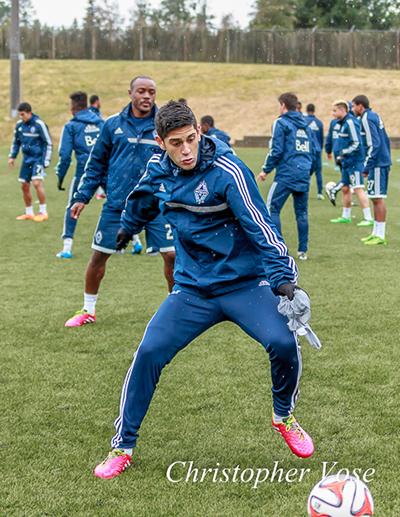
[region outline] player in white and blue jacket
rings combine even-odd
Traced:
[[[15,160],[21,147],[23,158],[19,176],[25,204],[25,214],[17,217],[17,220],[25,220],[32,219],[38,222],[41,222],[48,219],[45,191],[43,187],[44,173],[44,169],[50,165],[52,150],[52,143],[49,131],[47,126],[32,110],[31,106],[28,103],[24,102],[17,107],[20,119],[17,123],[15,129],[8,162],[10,169],[13,169]],[[32,205],[31,182],[36,191],[39,202],[39,214],[35,216]]]
[[[163,368],[180,351],[209,328],[222,321],[231,321],[264,346],[269,355],[272,372],[274,419],[275,425],[290,415],[299,392],[298,385],[301,369],[301,356],[296,337],[287,327],[287,319],[278,312],[279,294],[296,297],[297,270],[294,259],[289,256],[285,244],[272,223],[251,171],[220,140],[201,136],[195,117],[189,107],[179,102],[170,101],[158,111],[156,119],[157,139],[164,153],[155,155],[148,163],[146,174],[128,198],[117,239],[119,249],[125,247],[131,236],[161,212],[171,226],[175,240],[177,252],[174,289],[149,323],[125,380],[122,392],[119,417],[115,421],[116,432],[111,445],[116,450],[107,461],[96,468],[95,474],[101,477],[109,477],[119,474],[123,469],[115,469],[113,457],[123,454],[130,456],[135,445],[141,423],[147,411]],[[293,438],[291,449],[297,455],[312,455],[312,440],[293,421],[287,439]]]
[[[87,106],[87,93],[80,91],[70,94],[71,104],[71,111],[73,118],[63,127],[59,144],[59,161],[56,168],[58,179],[57,185],[59,190],[65,190],[62,186],[65,177],[71,163],[72,152],[74,152],[77,164],[75,174],[70,186],[69,193],[69,198],[65,214],[63,231],[61,237],[64,243],[63,250],[56,256],[63,258],[72,258],[72,253],[71,249],[77,220],[71,217],[70,210],[71,201],[78,188],[79,183],[84,172],[85,166],[91,151],[96,142],[104,123],[103,119],[94,112],[89,110]]]
[[[366,156],[364,163],[363,176],[368,178],[368,197],[372,199],[374,208],[374,227],[371,235],[366,238],[362,239],[366,245],[386,244],[385,232],[386,220],[386,206],[384,200],[387,196],[387,189],[390,170],[392,163],[390,153],[390,141],[385,130],[384,124],[381,118],[369,108],[369,99],[364,95],[358,95],[353,100],[353,110],[355,114],[361,118],[361,131],[362,141]]]
[[[223,142],[230,147],[231,147],[230,143],[231,137],[225,132],[219,129],[214,126],[214,120],[212,116],[206,115],[201,118],[200,122],[200,126],[202,134],[210,137],[217,138]]]
[[[154,118],[157,110],[155,104],[156,86],[153,80],[146,76],[137,76],[131,82],[129,93],[131,101],[121,112],[107,118],[95,145],[92,150],[78,189],[72,201],[71,212],[72,217],[77,219],[100,185],[105,185],[107,197],[95,231],[92,247],[93,253],[87,268],[83,309],[66,322],[66,326],[79,326],[85,323],[95,321],[95,306],[101,281],[105,273],[106,263],[110,256],[116,253],[116,237],[119,227],[120,217],[125,205],[126,198],[137,184],[145,171],[148,160],[160,149],[155,139],[155,132]],[[160,253],[164,261],[164,272],[170,291],[173,285],[174,249],[172,232],[167,222],[161,215],[145,226],[146,234],[147,252],[152,255]]]
[[[322,121],[318,119],[315,115],[315,108],[314,104],[307,104],[307,115],[305,116],[305,120],[312,132],[314,145],[315,149],[315,159],[311,171],[311,175],[315,173],[317,185],[318,195],[318,199],[323,200],[323,195],[322,158],[322,152],[324,141],[324,134],[323,125]]]
[[[340,129],[337,134],[337,145],[336,149],[337,153],[336,162],[341,168],[342,177],[343,213],[341,217],[331,220],[332,223],[351,223],[351,204],[352,200],[351,187],[358,198],[358,199],[363,210],[364,218],[357,226],[368,226],[373,225],[373,222],[368,199],[364,191],[364,182],[362,174],[365,155],[361,140],[360,127],[360,123],[354,116],[349,114],[349,107],[347,101],[342,100],[334,101],[333,108],[333,115],[340,125]]]
[[[257,180],[264,181],[269,173],[276,169],[274,180],[270,188],[267,199],[267,207],[274,223],[281,234],[281,228],[280,213],[288,197],[292,195],[297,224],[299,245],[298,246],[298,257],[303,260],[307,260],[308,240],[308,196],[311,170],[315,157],[315,150],[312,133],[302,114],[296,110],[298,102],[297,97],[292,93],[284,93],[278,98],[281,116],[274,123],[272,129],[272,137],[270,141],[270,150]]]

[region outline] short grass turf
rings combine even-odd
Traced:
[[[7,172],[7,149],[2,149],[0,161],[0,276],[1,300],[0,333],[0,435],[1,463],[0,516],[102,517],[139,516],[259,517],[306,516],[307,495],[326,469],[347,469],[366,476],[375,501],[376,517],[398,517],[400,410],[398,391],[400,358],[398,317],[400,214],[399,152],[395,152],[388,198],[387,246],[367,247],[359,241],[370,229],[355,226],[361,218],[361,207],[354,207],[352,225],[332,225],[329,220],[341,214],[341,207],[334,208],[328,200],[318,202],[314,177],[312,181],[309,207],[310,229],[309,261],[299,263],[299,284],[309,292],[312,302],[312,326],[324,344],[321,351],[314,350],[302,337],[303,373],[295,416],[315,440],[315,454],[302,460],[292,455],[281,437],[270,426],[271,400],[269,362],[263,348],[230,323],[220,324],[197,339],[166,366],[140,433],[131,468],[115,479],[101,480],[93,476],[93,469],[108,453],[123,380],[147,323],[167,294],[160,257],[133,256],[129,253],[111,258],[98,300],[98,322],[81,328],[64,328],[65,320],[82,307],[85,270],[91,254],[90,244],[102,203],[94,199],[85,209],[77,227],[72,260],[57,259],[67,193],[57,191],[55,175],[50,168],[45,183],[50,220],[41,224],[14,220],[24,210],[16,172]],[[283,234],[292,254],[297,252],[297,238],[293,210],[289,199],[282,213]],[[267,150],[238,150],[238,154],[257,174]],[[190,462],[200,473],[209,470],[203,481],[186,478]],[[331,165],[323,167],[324,182],[337,180],[338,174]],[[269,469],[269,478],[253,489],[258,469]],[[265,197],[273,176],[260,186]],[[275,465],[284,472],[270,481]],[[240,479],[234,482],[235,467]]]

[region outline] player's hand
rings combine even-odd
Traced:
[[[132,236],[125,232],[124,228],[120,228],[117,234],[116,239],[116,250],[119,251],[126,248],[127,245],[132,238]]]
[[[71,216],[73,219],[77,219],[79,218],[82,211],[85,207],[85,204],[82,202],[75,202],[72,206],[70,210]]]
[[[267,177],[267,173],[263,171],[262,170],[258,176],[257,176],[256,180],[257,182],[261,180],[261,181],[265,181]]]
[[[332,154],[327,154],[326,156],[328,160],[332,160]]]
[[[58,178],[57,185],[58,190],[63,191],[65,191],[65,188],[62,187],[63,182],[63,178]]]
[[[344,157],[345,156],[341,155],[336,158],[336,165],[340,167],[341,167],[344,159]]]
[[[10,158],[8,161],[8,165],[10,169],[13,169],[14,168],[14,164],[15,160],[14,158]]]
[[[292,283],[288,282],[284,282],[286,283],[283,283],[278,287],[277,292],[280,296],[287,296],[290,301],[292,301],[293,300],[295,291],[298,290],[305,291],[296,285]]]

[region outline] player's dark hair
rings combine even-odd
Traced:
[[[179,98],[178,101],[180,103],[187,105],[187,100],[184,98]]]
[[[32,112],[32,109],[30,104],[26,102],[23,102],[18,105],[17,111],[20,112],[24,111],[29,113]]]
[[[281,94],[278,98],[278,102],[281,104],[285,104],[287,110],[290,111],[296,111],[298,100],[297,96],[294,93],[290,92],[289,92]]]
[[[87,94],[84,92],[80,91],[76,91],[70,95],[70,98],[73,104],[77,107],[81,109],[86,109],[87,107]]]
[[[200,121],[200,124],[207,124],[211,127],[214,127],[214,120],[212,116],[206,115],[208,116],[203,116]]]
[[[91,106],[92,105],[97,101],[100,100],[100,97],[97,95],[95,94],[91,96],[89,101]]]
[[[130,84],[130,89],[132,90],[134,84],[136,80],[141,79],[147,79],[153,81],[153,79],[148,76],[144,75],[140,75],[133,78]]]
[[[315,108],[314,104],[308,104],[306,109],[307,113],[313,113],[315,112]]]
[[[190,108],[186,105],[177,101],[170,100],[168,103],[159,109],[155,117],[155,125],[158,136],[163,140],[166,138],[171,131],[187,126],[192,126],[197,129],[197,123],[195,115]]]
[[[352,102],[353,102],[358,105],[362,105],[365,109],[368,109],[369,107],[369,99],[364,95],[359,95],[355,97]]]

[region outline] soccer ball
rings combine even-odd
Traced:
[[[367,486],[359,479],[352,475],[331,475],[318,482],[311,491],[308,501],[308,515],[311,517],[368,517],[373,515],[374,505],[371,493]]]
[[[336,185],[335,182],[331,181],[329,182],[325,185],[325,189],[327,193]]]

